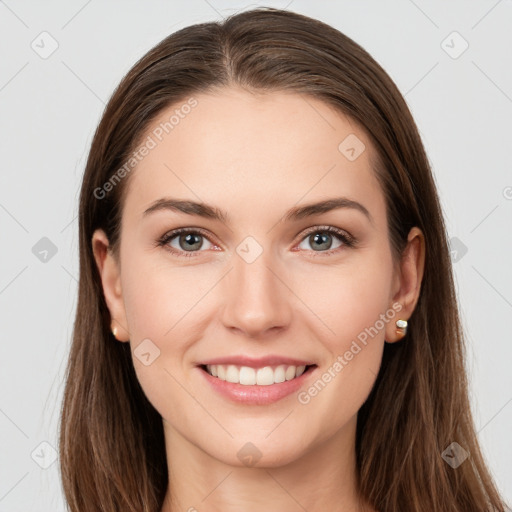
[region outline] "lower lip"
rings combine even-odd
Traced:
[[[290,380],[279,383],[268,385],[245,385],[228,382],[212,376],[205,370],[201,367],[197,367],[215,391],[235,402],[251,405],[267,405],[278,401],[298,391],[304,383],[314,371],[318,367],[312,366],[300,376]]]

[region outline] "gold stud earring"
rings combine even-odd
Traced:
[[[401,337],[405,336],[407,332],[408,324],[407,320],[400,319],[396,321],[396,328],[397,326],[396,334]]]
[[[112,329],[112,333],[115,338],[117,339],[117,327],[113,327]]]

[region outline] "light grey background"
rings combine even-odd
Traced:
[[[453,245],[454,267],[463,322],[467,333],[472,402],[479,439],[500,488],[512,502],[512,384],[511,359],[512,299],[511,240],[512,228],[512,65],[512,1],[336,1],[271,1],[261,3],[194,0],[186,1],[118,1],[82,0],[45,2],[0,0],[0,224],[1,228],[0,277],[1,352],[0,397],[0,512],[64,510],[57,461],[53,462],[57,443],[57,425],[63,388],[63,374],[73,325],[78,273],[77,201],[80,182],[92,136],[103,109],[115,86],[138,58],[168,34],[187,25],[217,19],[249,6],[264,5],[287,8],[323,20],[344,32],[369,51],[397,83],[413,112],[433,167]],[[58,252],[43,253],[49,241],[39,241],[46,236]],[[59,47],[48,56],[53,44]]]

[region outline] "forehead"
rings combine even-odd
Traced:
[[[213,93],[194,95],[164,110],[145,132],[142,143],[149,148],[131,173],[125,204],[127,215],[141,215],[149,203],[166,195],[202,201],[221,206],[225,209],[247,209],[247,200],[251,199],[252,215],[274,212],[281,205],[286,209],[295,204],[340,195],[363,202],[378,216],[384,210],[384,199],[372,167],[376,154],[368,136],[357,123],[318,99],[290,92],[252,93],[236,88],[226,88]],[[254,206],[261,206],[261,212],[254,212]]]

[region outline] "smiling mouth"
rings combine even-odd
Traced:
[[[220,365],[202,365],[199,367],[213,377],[232,383],[248,386],[253,386],[258,385],[263,386],[277,384],[296,379],[305,373],[315,369],[317,365],[298,366],[288,365],[267,366],[259,368],[254,368],[246,366],[231,365]]]

